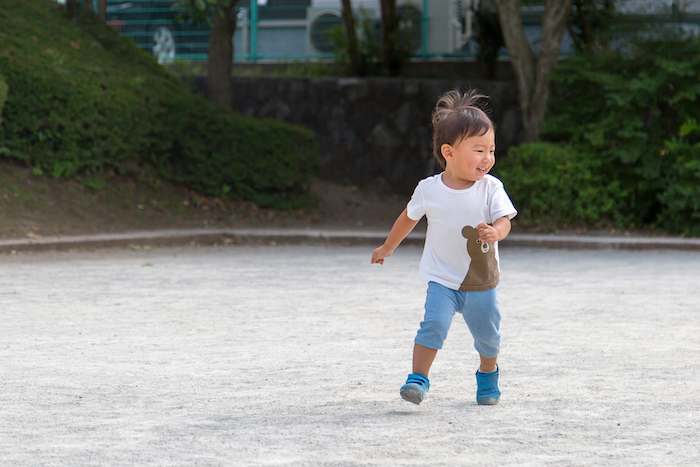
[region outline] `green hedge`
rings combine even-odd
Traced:
[[[668,197],[682,194],[668,191],[669,184],[678,177],[679,166],[663,155],[669,141],[678,134],[683,124],[694,119],[700,119],[700,38],[677,36],[655,37],[650,40],[636,40],[619,50],[583,54],[564,61],[553,75],[555,89],[549,113],[542,128],[541,137],[545,140],[572,145],[580,152],[594,154],[602,163],[601,169],[609,180],[617,182],[626,195],[617,207],[619,221],[626,227],[657,226],[672,232],[689,232],[688,222],[695,223],[690,230],[698,231],[698,218],[682,221],[666,212],[675,203]]]
[[[1,74],[0,76],[0,124],[2,124],[2,112],[5,102],[7,96],[7,92],[8,88],[3,76]]]
[[[603,163],[596,155],[580,152],[572,146],[561,146],[553,143],[540,142],[512,147],[507,156],[497,162],[493,170],[494,175],[503,181],[507,191],[519,212],[518,221],[523,227],[537,227],[552,231],[558,228],[577,226],[586,227],[603,226],[617,222],[617,207],[626,194],[617,181],[608,178],[603,171]]]
[[[666,141],[664,150],[661,151],[660,156],[667,166],[666,184],[659,195],[659,199],[663,207],[659,216],[658,224],[662,228],[688,235],[700,236],[700,124],[693,119],[682,125],[678,136]]]
[[[0,72],[9,87],[0,128],[0,141],[7,155],[55,177],[90,176],[110,171],[126,173],[149,168],[166,179],[186,185],[205,194],[231,199],[249,199],[261,206],[286,208],[309,205],[308,186],[317,169],[318,152],[314,135],[306,129],[273,121],[261,121],[220,109],[192,95],[186,85],[126,39],[88,14],[83,15],[81,28],[66,19],[65,8],[50,0],[5,0],[0,17],[3,46],[0,50]]]
[[[186,111],[181,111],[185,105],[179,96],[162,103],[155,117],[161,124],[148,138],[147,160],[165,178],[184,184],[202,192],[226,198],[253,200],[259,206],[292,207],[303,207],[310,177],[317,169],[317,148],[313,133],[309,130],[267,119],[261,120],[238,118],[235,123],[235,137],[231,137],[232,125],[230,113],[222,109],[213,109],[206,102],[196,101],[187,106]],[[208,139],[192,138],[192,134],[206,134]]]
[[[512,147],[507,156],[499,160],[492,173],[503,181],[510,196],[519,212],[518,221],[522,227],[553,231],[562,228],[582,227],[587,228],[599,228],[612,226],[629,227],[635,224],[629,220],[629,198],[631,189],[607,169],[607,162],[595,153],[585,151],[579,146],[541,142]],[[658,156],[664,165],[664,184],[657,194],[658,209],[653,227],[669,232],[700,237],[700,122],[691,119],[681,126],[678,136],[666,140]]]

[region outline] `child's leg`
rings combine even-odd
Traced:
[[[438,350],[441,349],[446,338],[456,310],[461,304],[455,291],[434,282],[430,282],[427,289],[424,319],[421,323],[414,342],[413,363],[413,373],[427,376]]]
[[[423,401],[430,386],[428,375],[433,362],[446,337],[456,309],[454,291],[430,281],[428,288],[425,307],[426,312],[414,342],[413,363],[413,373],[408,375],[406,383],[401,387],[400,394],[402,398],[415,404],[419,404]]]
[[[499,382],[500,376],[497,364],[497,359],[500,348],[500,321],[501,317],[498,303],[497,288],[486,291],[468,293],[462,313],[474,338],[474,344],[480,356],[480,367],[476,374],[477,384],[476,402],[481,405],[490,405],[497,404],[501,394]]]
[[[423,375],[427,377],[429,376],[429,371],[436,356],[439,349],[434,349],[423,346],[419,344],[414,344],[413,361],[413,373]]]
[[[497,366],[497,357],[492,358],[488,358],[480,354],[480,366],[479,371],[482,373],[490,373],[496,370]]]
[[[495,370],[497,358],[500,350],[500,343],[501,339],[500,326],[501,317],[498,299],[498,287],[487,291],[473,292],[468,292],[461,313],[474,339],[474,346],[480,355],[482,367],[481,371],[487,373]]]
[[[408,375],[406,382],[400,389],[400,394],[403,399],[418,405],[423,401],[430,386],[428,375],[431,366],[437,353],[437,349],[433,349],[414,343],[413,366],[413,373]]]

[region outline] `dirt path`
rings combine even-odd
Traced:
[[[665,252],[555,251],[504,248],[501,293],[504,341],[501,357],[503,399],[496,407],[478,407],[474,401],[476,357],[465,324],[457,318],[431,373],[432,390],[421,407],[401,401],[397,392],[409,371],[412,340],[422,314],[425,285],[416,278],[420,248],[403,247],[382,266],[369,266],[369,248],[303,246],[158,249],[149,251],[112,250],[89,253],[32,254],[0,257],[0,360],[0,463],[7,466],[50,465],[433,466],[497,466],[698,465],[700,461],[700,298],[700,253]]]

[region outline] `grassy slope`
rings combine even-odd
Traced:
[[[19,121],[32,132],[13,143],[11,156],[34,165],[56,166],[45,152],[53,150],[60,159],[66,153],[66,162],[71,159],[80,160],[76,153],[85,152],[83,159],[92,158],[95,164],[104,164],[104,159],[118,158],[116,143],[127,138],[139,124],[138,119],[144,113],[141,101],[147,92],[150,99],[156,99],[185,90],[183,85],[150,57],[112,30],[86,18],[82,29],[66,19],[64,7],[51,0],[4,0],[0,15],[0,58],[6,58],[7,69],[3,72],[30,83],[35,92],[22,94],[22,89],[11,89],[7,100],[21,98],[22,102],[5,108],[5,117],[9,124]],[[73,141],[83,138],[90,140],[91,148],[75,147]],[[109,121],[115,115],[119,115],[121,121]],[[91,120],[81,121],[83,115],[89,115]],[[44,114],[34,115],[36,109],[41,109]],[[59,138],[56,132],[70,133]],[[58,168],[56,175],[63,175]],[[70,167],[64,172],[70,175]]]
[[[301,127],[264,119],[255,119],[225,110],[192,95],[188,87],[153,59],[88,13],[83,14],[81,28],[66,19],[64,8],[51,0],[4,0],[0,16],[0,72],[9,86],[0,138],[6,156],[24,162],[39,171],[58,177],[85,176],[102,177],[111,170],[121,174],[137,172],[146,167],[166,178],[215,196],[251,200],[261,205],[281,207],[303,206],[305,202],[305,188],[314,172],[318,154],[313,133]]]
[[[0,140],[0,238],[113,232],[159,228],[248,226],[269,222],[282,226],[316,219],[316,213],[288,212],[284,213],[261,209],[248,202],[223,202],[214,197],[206,197],[180,186],[165,182],[126,159],[126,168],[122,174],[108,168],[101,173],[80,175],[70,179],[54,177],[26,156],[40,144],[28,137],[26,147],[7,150]],[[112,105],[128,107],[130,94],[118,92],[123,81],[130,82],[135,94],[145,86],[155,87],[161,95],[181,91],[183,85],[150,57],[109,29],[87,22],[86,28],[101,39],[98,43],[90,34],[65,19],[65,8],[50,0],[3,0],[0,10],[0,56],[12,57],[18,65],[30,67],[40,63],[45,64],[49,79],[67,86],[86,83],[84,106],[92,106],[91,96],[101,94],[108,97]],[[45,103],[46,114],[29,116],[36,121],[35,138],[51,137],[39,134],[50,126],[52,109],[60,110],[61,100]],[[97,126],[103,126],[105,131],[119,131],[130,117],[125,112],[121,122],[93,122]],[[4,119],[21,118],[4,112]]]

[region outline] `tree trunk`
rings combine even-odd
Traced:
[[[534,86],[535,77],[534,66],[534,54],[525,34],[522,24],[520,12],[521,8],[521,0],[493,0],[498,13],[504,40],[515,76],[519,94],[521,117],[525,128],[529,119],[530,102]]]
[[[342,6],[342,20],[348,43],[348,54],[350,70],[350,75],[361,75],[360,64],[360,58],[358,42],[352,10],[351,4],[351,0],[341,0]]]
[[[537,139],[540,127],[544,119],[551,91],[551,82],[549,75],[557,65],[563,36],[572,6],[572,0],[546,0],[542,23],[542,32],[540,40],[540,50],[535,69],[535,85],[531,100],[529,124],[525,129],[525,137],[527,141],[533,141]]]
[[[400,70],[400,61],[397,55],[397,43],[398,19],[396,5],[396,0],[380,0],[382,27],[382,64],[385,71],[391,76],[395,76],[399,74]]]
[[[536,141],[545,114],[550,93],[550,83],[549,74],[556,66],[567,18],[571,10],[573,0],[546,0],[541,27],[540,52],[536,59],[522,27],[520,0],[493,0],[498,11],[505,42],[516,78],[519,95],[521,114],[525,133],[524,142]]]
[[[84,9],[89,12],[93,13],[94,14],[95,12],[94,7],[93,0],[83,0]]]
[[[103,23],[106,22],[107,4],[107,0],[98,0],[98,17]]]
[[[230,0],[230,2],[219,9],[214,10],[209,40],[207,66],[208,70],[207,83],[210,101],[229,110],[232,104],[232,91],[231,80],[233,61],[233,37],[236,26],[236,17],[235,6],[239,0]]]
[[[80,21],[80,8],[78,0],[66,0],[66,6],[68,17],[71,20],[77,23],[81,22]]]

